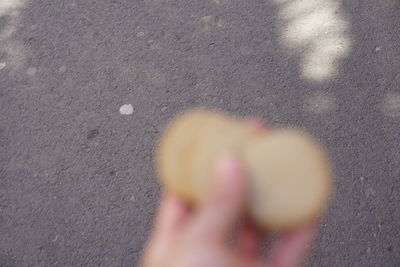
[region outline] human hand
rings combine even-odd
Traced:
[[[143,260],[143,267],[226,267],[230,266],[241,267],[253,266],[274,267],[293,267],[302,265],[307,256],[316,233],[317,227],[313,226],[282,235],[272,249],[269,257],[265,261],[261,256],[261,244],[265,236],[260,233],[254,225],[246,224],[240,231],[235,244],[229,245],[227,241],[229,235],[240,216],[246,196],[245,183],[245,176],[238,160],[232,156],[226,156],[217,163],[217,184],[213,193],[205,204],[192,211],[183,200],[168,191],[164,194],[157,217],[154,231],[147,246]]]

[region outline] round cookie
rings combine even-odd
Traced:
[[[290,129],[273,130],[248,140],[243,151],[243,157],[249,176],[249,213],[258,224],[269,230],[278,231],[291,230],[311,223],[319,218],[327,207],[332,186],[331,170],[328,158],[322,147],[312,138],[301,131]]]
[[[208,111],[199,109],[185,113],[174,120],[167,129],[162,137],[156,154],[158,171],[159,176],[163,184],[174,192],[182,196],[189,202],[197,204],[206,199],[210,189],[212,189],[213,175],[213,165],[216,158],[224,152],[237,150],[242,141],[239,141],[249,132],[246,127],[243,127],[242,122],[219,112]]]
[[[231,153],[239,155],[245,140],[252,134],[251,128],[245,127],[244,122],[226,117],[221,116],[208,120],[208,127],[204,128],[199,134],[197,141],[193,146],[194,153],[189,166],[193,185],[196,188],[195,193],[195,197],[196,203],[200,203],[208,198],[210,191],[214,188],[215,174],[215,165],[218,158],[224,154]]]
[[[193,144],[196,143],[196,138],[199,131],[204,127],[204,122],[214,113],[203,111],[198,111],[194,111],[185,113],[177,117],[173,122],[169,124],[162,137],[157,148],[156,155],[156,160],[158,175],[161,181],[167,188],[183,197],[191,202],[193,201],[194,191],[195,188],[191,185],[191,180],[187,168],[191,158],[194,154],[192,150]]]

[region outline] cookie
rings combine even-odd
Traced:
[[[192,202],[194,194],[192,189],[190,175],[187,169],[188,163],[193,155],[192,147],[196,140],[196,135],[203,126],[204,128],[204,121],[211,115],[206,112],[202,112],[192,111],[192,112],[183,114],[177,118],[168,126],[159,143],[156,154],[157,170],[162,184],[170,190]]]
[[[215,164],[218,158],[225,154],[231,153],[239,156],[243,142],[247,138],[252,134],[251,128],[245,127],[242,121],[232,119],[221,114],[214,114],[214,117],[208,121],[208,126],[203,129],[198,133],[197,142],[193,144],[193,151],[194,153],[189,164],[192,182],[195,189],[195,199],[197,203],[201,203],[208,198],[211,189],[214,188],[215,174]]]
[[[190,203],[197,204],[206,198],[212,186],[213,177],[213,164],[216,158],[222,153],[235,150],[240,143],[239,138],[247,132],[247,128],[242,126],[242,122],[226,115],[220,112],[198,109],[183,114],[175,119],[169,126],[161,138],[156,154],[158,174],[162,183],[169,189],[185,198]]]
[[[294,229],[311,223],[319,218],[326,209],[329,201],[332,185],[332,177],[330,164],[327,156],[323,148],[310,136],[301,131],[292,129],[280,129],[270,131],[248,140],[243,151],[243,158],[249,177],[249,213],[255,221],[266,229],[274,231],[281,231]]]

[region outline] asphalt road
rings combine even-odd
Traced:
[[[153,166],[153,151],[157,138],[168,120],[179,111],[194,106],[216,107],[243,116],[261,116],[272,125],[293,125],[305,128],[324,142],[329,150],[336,167],[336,196],[328,215],[322,224],[320,237],[309,266],[400,266],[400,2],[396,0],[356,0],[352,1],[320,0],[203,0],[116,0],[110,1],[62,0],[0,0],[0,266],[131,266],[137,264],[151,227],[160,192]],[[122,115],[119,108],[125,104],[132,105],[133,114]]]

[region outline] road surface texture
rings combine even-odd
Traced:
[[[243,116],[260,116],[273,125],[302,126],[326,143],[336,167],[336,197],[327,216],[321,226],[321,234],[308,266],[400,266],[400,2],[396,0],[151,0],[70,0],[0,0],[0,266],[136,266],[150,232],[160,193],[153,165],[153,151],[160,133],[170,118],[180,111],[193,106],[215,107]]]

